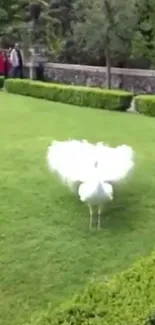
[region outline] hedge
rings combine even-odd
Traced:
[[[140,113],[142,113],[146,115],[153,116],[155,116],[155,95],[140,95],[135,97],[135,106],[136,110]]]
[[[77,86],[72,86],[61,84],[48,83],[29,80],[25,79],[26,80],[12,79],[7,79],[5,82],[5,87],[8,92],[39,98],[43,98],[49,100],[82,106],[87,106],[97,108],[104,108],[110,110],[119,110],[123,111],[129,108],[132,98],[132,93],[124,91],[116,90],[103,90],[105,89]]]
[[[3,88],[4,84],[4,77],[2,76],[0,76],[0,89]]]
[[[31,325],[98,325],[151,325],[155,324],[155,253],[150,257],[142,260],[127,271],[121,273],[110,280],[90,284],[81,295],[80,294],[53,312],[50,307],[35,320],[28,324]]]

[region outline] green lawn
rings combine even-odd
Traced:
[[[6,94],[1,91],[0,96],[0,324],[7,325],[20,325],[29,320],[31,316],[42,309],[46,309],[49,302],[54,307],[84,285],[89,280],[111,274],[125,268],[141,255],[149,254],[155,247],[155,119],[136,115],[109,112],[77,107]],[[137,166],[132,177],[126,186],[119,186],[116,192],[116,197],[114,202],[106,207],[106,214],[107,218],[101,232],[94,231],[90,232],[88,228],[89,217],[87,208],[82,204],[47,171],[45,158],[47,147],[52,139],[66,139],[70,137],[83,138],[93,141],[105,141],[112,145],[125,143],[133,146],[137,154]]]

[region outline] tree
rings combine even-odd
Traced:
[[[53,20],[53,25],[56,37],[54,42],[52,42],[52,46],[53,47],[54,43],[56,46],[56,50],[58,47],[58,51],[55,51],[57,55],[56,56],[57,61],[58,59],[62,60],[63,56],[67,54],[69,45],[69,41],[71,37],[72,32],[71,27],[71,23],[73,19],[73,11],[72,4],[74,0],[51,0],[51,16]],[[52,52],[54,49],[52,48]]]
[[[94,55],[98,56],[100,51],[104,51],[105,56],[106,60],[107,72],[107,87],[111,89],[111,58],[118,53],[125,53],[130,46],[133,32],[136,26],[136,11],[134,2],[130,1],[118,0],[117,1],[113,0],[76,0],[74,7],[76,15],[76,20],[73,27],[74,38],[76,42],[81,44],[83,48],[87,51],[93,51]]]
[[[63,35],[64,33],[62,23],[59,16],[56,12],[59,10],[58,0],[52,0],[52,1],[46,0],[15,0],[0,0],[0,38],[3,39],[3,43],[6,43],[6,39],[10,46],[15,42],[18,41],[22,43],[22,46],[25,50],[26,53],[29,47],[43,47],[46,52],[52,52],[54,56],[61,50],[63,42]],[[53,5],[53,1],[58,5]]]
[[[50,2],[47,0],[36,0],[33,3],[29,1],[28,11],[30,15],[27,14],[28,19],[27,22],[27,27],[29,38],[29,44],[39,47],[43,47],[46,53],[52,53],[52,57],[55,57],[61,51],[63,44],[63,35],[64,33],[62,23],[60,19],[62,17],[58,14],[61,13],[60,8],[60,3],[55,1]]]
[[[134,34],[134,36],[132,42],[132,54],[134,58],[138,58],[142,57],[149,61],[154,67],[155,65],[155,9],[154,0],[137,0],[136,3],[137,10],[138,16],[138,24],[137,29]]]
[[[6,0],[0,0],[0,43],[3,43],[3,40],[7,39],[8,36],[10,32],[11,29],[12,31],[12,27],[14,22],[15,10],[14,11],[15,1],[13,0],[4,1]]]

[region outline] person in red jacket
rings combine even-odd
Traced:
[[[11,69],[11,64],[9,60],[9,57],[7,51],[4,51],[3,55],[4,69],[4,75],[6,79],[9,75],[9,73]]]
[[[9,60],[8,54],[6,50],[2,51],[0,53],[0,75],[4,76],[6,79],[9,75],[9,71],[11,70],[11,64]]]
[[[0,52],[0,75],[3,75],[4,77],[4,57],[2,52]]]

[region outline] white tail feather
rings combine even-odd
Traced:
[[[97,169],[98,173],[98,178],[103,182],[115,183],[125,178],[129,173],[132,169],[134,165],[134,151],[130,146],[124,145],[119,146],[115,148],[110,147],[103,144],[104,143],[91,144],[84,140],[80,141],[76,140],[69,140],[67,141],[53,141],[51,145],[48,148],[47,156],[47,160],[48,166],[50,171],[56,174],[62,182],[75,192],[77,192],[80,184],[88,180],[92,179],[95,170]]]

